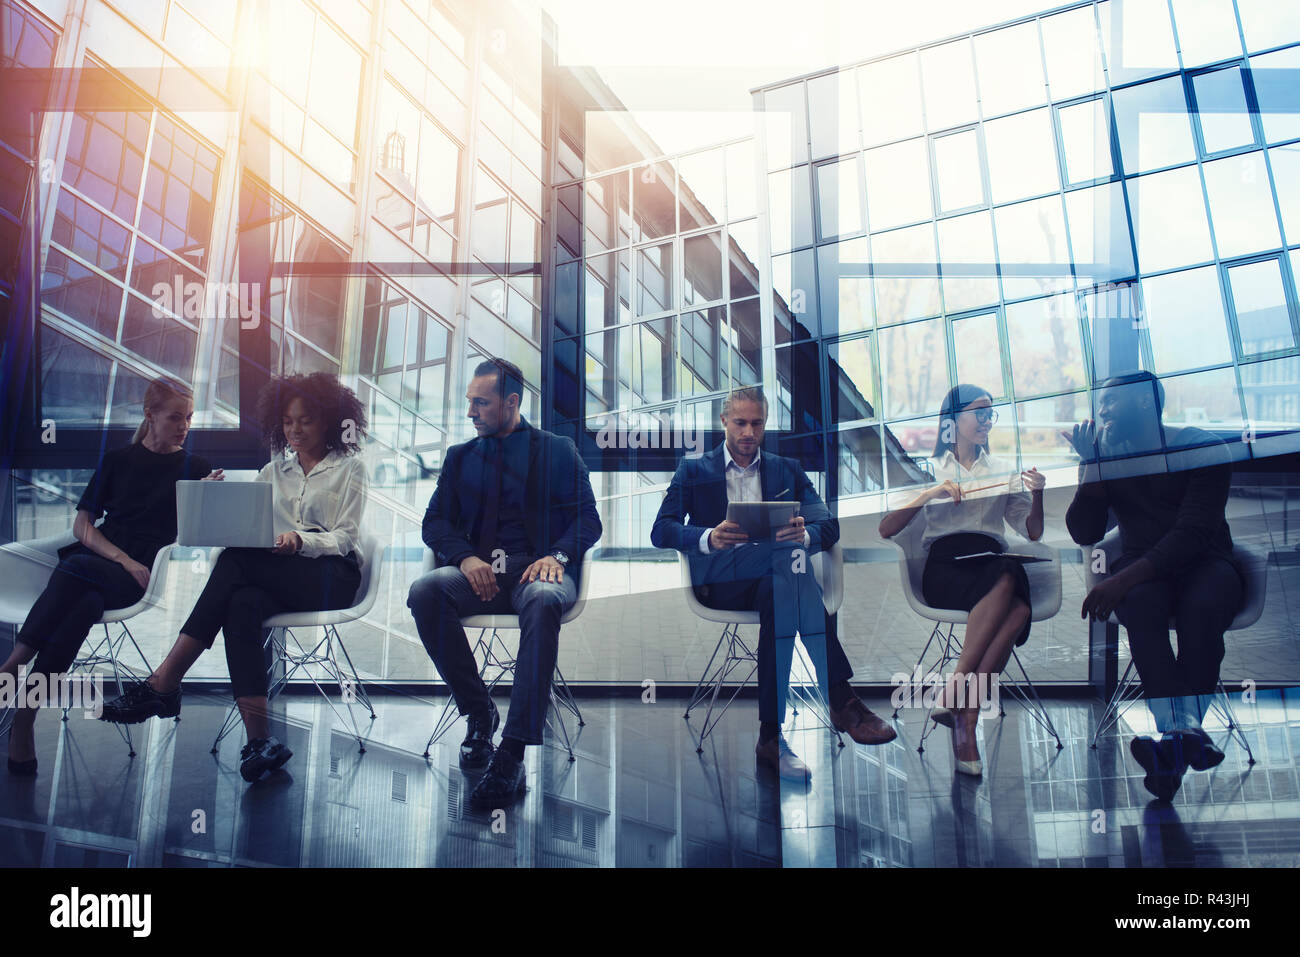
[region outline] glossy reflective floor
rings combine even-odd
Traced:
[[[1215,723],[1206,725],[1228,756],[1214,772],[1189,773],[1173,804],[1152,806],[1126,746],[1132,734],[1152,731],[1150,715],[1139,702],[1092,751],[1099,702],[1047,701],[1063,749],[1018,705],[981,723],[982,780],[953,775],[949,731],[936,729],[918,755],[921,711],[902,711],[898,740],[884,747],[838,746],[805,709],[788,725],[787,739],[814,770],[810,787],[791,786],[755,769],[756,703],[738,699],[697,754],[702,711],[683,721],[683,699],[580,699],[584,727],[568,719],[576,760],[557,746],[528,749],[529,793],[504,814],[474,813],[464,806],[471,782],[456,767],[456,749],[465,725],[458,724],[424,757],[424,746],[443,701],[375,693],[376,721],[360,712],[365,753],[320,698],[297,693],[279,701],[279,731],[296,755],[282,772],[251,787],[237,773],[242,731],[228,736],[215,756],[209,749],[228,706],[217,694],[187,695],[181,722],[152,720],[135,729],[135,759],[112,726],[44,713],[37,729],[41,771],[35,781],[0,775],[0,863],[23,866],[914,866],[1293,866],[1300,851],[1300,802],[1296,766],[1300,751],[1300,696],[1263,691],[1253,704],[1233,703],[1257,763]],[[882,716],[891,713],[884,697],[867,701]]]

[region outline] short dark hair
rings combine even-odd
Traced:
[[[1145,382],[1152,385],[1152,394],[1158,419],[1162,417],[1165,403],[1165,394],[1162,383],[1153,373],[1147,370],[1139,370],[1110,377],[1101,382],[1097,387],[1098,390],[1115,386],[1131,385]]]
[[[311,414],[324,419],[326,423],[325,452],[341,449],[348,455],[361,450],[360,441],[366,437],[367,422],[364,408],[355,393],[330,373],[316,372],[307,375],[297,374],[274,378],[263,388],[259,396],[257,418],[265,441],[273,453],[282,454],[287,444],[283,426],[284,413],[295,398],[300,398]]]
[[[723,402],[721,415],[724,417],[728,415],[731,408],[736,402],[751,402],[761,405],[765,418],[769,410],[767,399],[761,387],[753,386],[736,389],[726,396]]]
[[[519,367],[508,360],[491,357],[479,363],[474,370],[474,378],[489,375],[496,375],[496,388],[503,402],[509,394],[518,394],[522,405],[524,395],[523,374]]]

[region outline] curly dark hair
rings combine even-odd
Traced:
[[[301,398],[310,413],[328,421],[325,439],[325,452],[342,449],[346,455],[359,452],[366,433],[367,420],[363,406],[354,392],[329,373],[317,372],[307,375],[297,374],[274,378],[262,389],[258,399],[257,416],[264,441],[273,453],[282,454],[287,445],[283,427],[283,414],[294,398]],[[351,424],[345,441],[345,422]]]

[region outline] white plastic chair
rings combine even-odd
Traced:
[[[270,616],[263,621],[262,627],[271,629],[267,641],[272,650],[272,662],[283,660],[283,673],[269,688],[268,701],[301,670],[324,698],[338,720],[343,718],[315,673],[315,666],[324,671],[323,681],[339,686],[342,701],[347,707],[348,720],[361,753],[365,752],[363,739],[352,711],[353,703],[360,700],[368,710],[371,722],[377,716],[337,629],[338,625],[361,619],[373,608],[378,594],[385,548],[377,536],[365,535],[360,542],[364,558],[355,604],[347,608],[307,612],[288,612]],[[237,706],[232,705],[212,745],[212,753],[217,753],[221,740],[236,727],[238,717]],[[300,641],[292,629],[324,628],[323,636],[309,648]],[[213,548],[210,560],[214,562],[222,549]]]
[[[520,630],[519,616],[511,614],[482,614],[460,618],[462,627],[480,630],[471,652],[481,663],[479,675],[487,685],[489,696],[505,675],[515,675],[516,659],[499,635],[501,629]],[[572,744],[560,709],[561,705],[576,718],[579,727],[585,726],[581,711],[561,672],[557,661],[554,678],[551,683],[551,708],[571,763],[575,759]],[[575,603],[561,616],[561,626],[578,618],[585,606],[589,590],[592,560],[595,549],[595,545],[583,555]],[[449,695],[426,746],[424,757],[429,759],[432,746],[463,716],[453,710],[454,698]],[[437,567],[433,551],[425,549],[423,572],[428,573]],[[495,673],[489,681],[486,676],[489,668],[495,669]]]
[[[1266,594],[1266,556],[1257,550],[1236,542],[1233,552],[1245,569],[1246,579],[1242,607],[1228,627],[1230,631],[1246,629],[1256,623],[1262,615]],[[1130,705],[1142,697],[1140,679],[1130,653],[1129,662],[1102,714],[1091,747],[1096,748],[1101,735],[1116,724]],[[1122,553],[1122,542],[1119,529],[1113,529],[1097,545],[1084,549],[1085,584],[1089,591],[1103,580],[1103,576],[1093,571],[1092,550],[1100,548],[1105,556],[1105,567],[1109,569]],[[1229,735],[1240,743],[1246,752],[1250,766],[1255,763],[1252,750],[1231,708],[1230,699],[1220,678],[1218,685],[1218,694],[1212,697],[1210,706],[1219,712],[1227,727]],[[1113,612],[1108,623],[1120,625],[1118,618]],[[1169,626],[1172,630],[1176,623],[1171,619]]]
[[[902,530],[886,541],[899,552],[899,564],[903,594],[913,611],[934,623],[930,636],[917,660],[913,675],[920,674],[922,684],[933,674],[943,675],[946,665],[959,659],[962,644],[955,634],[956,627],[967,622],[969,615],[966,611],[935,608],[926,604],[922,596],[922,581],[926,557],[922,544],[926,523],[923,509]],[[1025,564],[1030,590],[1031,622],[1046,620],[1057,614],[1062,602],[1061,567],[1057,550],[1041,542],[1016,541],[1009,551],[1042,557],[1045,561]],[[1020,701],[1027,711],[1056,741],[1058,751],[1064,746],[1013,645],[1011,659],[1021,676],[1019,681],[1009,675],[999,679],[999,687],[1004,686]],[[925,739],[934,728],[929,719],[933,706],[927,709],[918,751],[923,752]],[[937,663],[922,671],[932,646],[939,650]],[[999,717],[1006,715],[999,698]]]
[[[119,694],[124,692],[123,675],[133,682],[151,673],[152,668],[125,622],[146,610],[161,605],[165,587],[165,573],[173,545],[159,548],[153,563],[149,584],[141,598],[129,607],[106,610],[97,623],[103,626],[103,638],[88,638],[89,650],[83,649],[74,660],[68,673],[89,672],[103,665],[109,666]],[[70,531],[59,535],[0,545],[0,580],[5,584],[0,599],[0,622],[21,627],[59,562],[58,550],[77,541]],[[123,662],[122,654],[128,641],[145,668],[142,674]],[[136,756],[129,726],[115,725],[128,746],[129,756]],[[111,624],[120,624],[121,630],[115,635],[108,629]],[[66,708],[63,717],[67,721]]]
[[[740,636],[740,625],[760,625],[760,613],[756,610],[724,610],[712,608],[702,603],[694,590],[688,558],[684,553],[678,553],[684,595],[689,609],[703,620],[724,624],[723,631],[686,707],[684,718],[689,720],[691,712],[707,698],[709,703],[696,751],[702,754],[704,741],[757,669],[757,649],[751,650]],[[813,571],[822,589],[823,604],[828,614],[838,613],[843,597],[843,552],[840,543],[811,556]],[[777,642],[778,713],[787,688],[794,652],[794,642]],[[835,733],[839,744],[843,748],[843,741],[829,717],[829,689],[815,685],[809,704],[820,722]],[[805,662],[811,673],[823,677],[826,673],[826,650],[824,637],[803,644],[812,660]],[[722,687],[732,673],[747,663],[751,666],[745,676],[734,688],[715,718],[714,713]]]

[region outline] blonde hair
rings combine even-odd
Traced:
[[[189,388],[178,381],[167,377],[159,377],[149,383],[143,401],[143,407],[146,412],[157,409],[171,400],[178,398],[192,401],[193,393]],[[148,433],[149,424],[147,417],[139,424],[132,441],[139,444]]]

